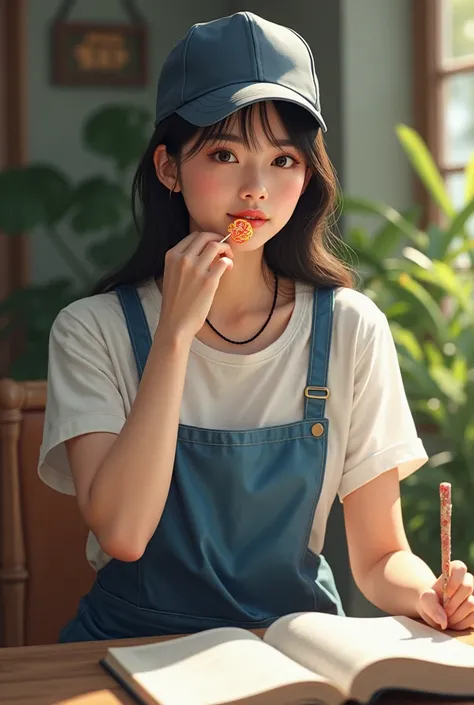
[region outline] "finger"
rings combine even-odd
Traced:
[[[191,258],[196,258],[200,256],[203,252],[207,245],[211,242],[215,242],[219,243],[222,238],[222,236],[216,233],[203,231],[205,232],[198,233],[198,235],[188,246],[185,251],[187,256]]]
[[[467,566],[461,561],[451,561],[449,569],[449,578],[447,588],[447,594],[448,598],[453,595],[462,583],[467,571]],[[443,575],[441,575],[436,582],[433,588],[437,594],[441,597],[443,596]]]
[[[231,247],[227,243],[223,243],[214,241],[207,244],[204,250],[198,259],[199,268],[203,271],[209,270],[213,263],[223,256],[227,257],[229,259],[233,259],[233,253]]]
[[[451,626],[449,628],[457,631],[461,631],[470,629],[474,628],[474,615],[472,612],[470,615],[460,622],[455,625]]]
[[[220,279],[227,269],[232,269],[234,261],[224,256],[219,259],[210,269],[208,274],[208,278],[219,281]]]
[[[419,604],[420,606],[420,613],[423,619],[429,623],[428,619],[435,623],[437,627],[446,628],[448,622],[446,613],[440,603],[440,598],[433,589],[426,590],[421,596]]]
[[[452,597],[463,583],[464,578],[467,572],[467,566],[461,561],[452,561],[450,565],[450,574],[446,592],[448,600]]]
[[[461,585],[449,600],[445,608],[448,618],[452,616],[467,598],[473,594],[474,588],[474,579],[471,573],[466,573],[464,577]]]
[[[438,630],[442,628],[440,624],[435,621],[428,615],[425,613],[423,611],[420,615],[425,623],[432,627],[433,628],[438,629]]]
[[[453,628],[465,620],[470,616],[474,624],[474,596],[471,594],[458,608],[450,618],[448,623],[450,628]]]

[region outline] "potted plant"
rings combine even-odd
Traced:
[[[56,167],[48,164],[33,164],[0,172],[0,230],[12,237],[23,232],[32,233],[33,237],[41,231],[51,242],[64,262],[64,274],[44,283],[33,283],[13,293],[0,302],[0,316],[6,323],[0,331],[0,341],[6,339],[19,327],[24,333],[25,345],[19,357],[13,362],[9,375],[19,380],[46,378],[49,331],[58,311],[72,301],[88,294],[101,276],[120,264],[133,249],[136,239],[136,232],[132,221],[129,194],[130,172],[137,164],[146,146],[152,118],[148,110],[132,105],[111,105],[102,108],[90,115],[84,123],[81,137],[84,147],[108,161],[107,173],[90,176],[76,183]],[[85,256],[79,256],[71,242],[75,238],[85,241]]]
[[[402,501],[409,540],[414,551],[425,558],[436,574],[440,571],[439,509],[438,486],[441,481],[452,482],[453,508],[452,530],[453,552],[474,570],[474,537],[472,517],[474,502],[474,233],[468,231],[468,223],[474,212],[474,155],[465,172],[466,191],[464,207],[456,211],[426,145],[415,131],[401,124],[397,129],[399,139],[418,175],[441,211],[443,225],[431,224],[423,230],[418,227],[420,209],[415,207],[403,214],[383,205],[359,199],[344,198],[343,210],[346,215],[362,213],[379,219],[379,228],[371,234],[363,227],[350,227],[345,235],[346,259],[355,263],[361,276],[360,288],[378,304],[388,318],[398,351],[400,364],[408,399],[416,421],[431,456],[429,463],[402,483]]]

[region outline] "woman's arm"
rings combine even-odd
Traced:
[[[137,560],[143,553],[159,522],[167,499],[174,463],[180,412],[189,355],[193,338],[205,323],[221,277],[233,264],[231,246],[222,242],[219,234],[207,232],[193,232],[167,252],[162,287],[162,303],[160,318],[137,395],[127,420],[114,441],[108,433],[94,439],[94,433],[70,442],[67,446],[80,510],[104,550],[110,555],[125,561]]]
[[[381,609],[391,614],[403,614],[415,617],[419,616],[416,606],[422,591],[435,582],[436,578],[429,567],[418,557],[412,553],[404,530],[401,507],[398,474],[398,469],[394,468],[382,474],[348,495],[344,500],[343,507],[351,568],[356,584],[368,600]]]
[[[388,613],[424,619],[430,626],[460,630],[474,627],[474,578],[467,570],[466,565],[460,561],[451,561],[447,593],[449,600],[444,610],[442,606],[442,576],[437,578],[423,560],[411,552],[404,530],[400,500],[398,469],[394,468],[382,474],[348,495],[344,501],[344,512],[351,567],[355,581],[362,593],[376,606]]]
[[[82,435],[67,442],[67,449],[80,510],[86,522],[96,536],[103,549],[111,556],[126,561],[136,560],[140,557],[160,520],[168,494],[175,457],[179,416],[190,346],[190,341],[172,337],[167,333],[162,333],[158,327],[139,389],[130,413],[119,435],[103,433]]]

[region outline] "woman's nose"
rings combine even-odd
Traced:
[[[240,195],[241,199],[246,200],[250,200],[254,201],[265,200],[268,198],[268,194],[266,186],[263,184],[262,180],[258,178],[251,182],[248,182],[241,187],[240,191]]]

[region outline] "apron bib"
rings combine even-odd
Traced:
[[[113,559],[99,571],[92,589],[81,601],[77,615],[61,632],[60,642],[190,633],[222,626],[265,628],[283,614],[304,611],[319,611],[344,615],[332,573],[323,556],[314,554],[308,547],[312,525],[322,486],[326,462],[328,426],[325,411],[333,310],[333,290],[315,290],[307,385],[305,389],[294,391],[305,395],[304,418],[298,422],[242,431],[215,430],[179,424],[174,468],[169,494],[161,519],[142,557],[134,562],[123,562]],[[116,289],[124,313],[140,379],[143,373],[152,340],[137,290],[126,286]]]

